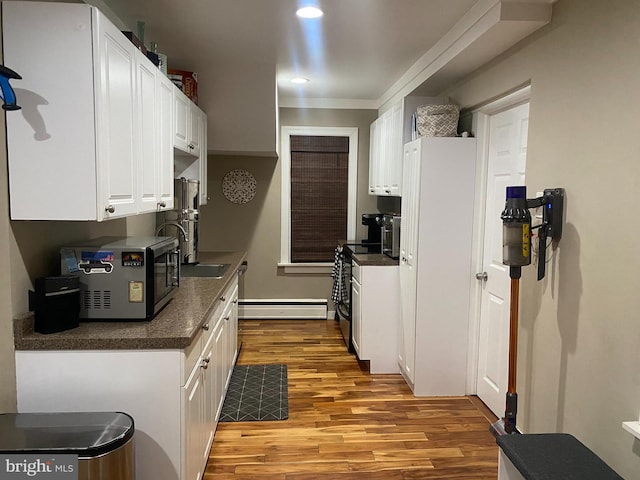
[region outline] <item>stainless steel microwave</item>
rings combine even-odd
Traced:
[[[149,320],[172,299],[179,285],[180,271],[178,240],[174,237],[102,237],[61,249],[61,271],[63,275],[75,275],[79,276],[80,292],[80,318],[102,320]]]
[[[401,218],[399,215],[389,214],[385,214],[382,218],[382,234],[382,253],[392,258],[397,259],[399,258],[400,250],[400,234]]]

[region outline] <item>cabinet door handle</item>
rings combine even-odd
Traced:
[[[206,331],[208,331],[210,327],[208,323],[207,323],[203,325],[202,324],[202,329]]]
[[[389,189],[385,189],[385,193],[388,194],[392,193],[391,192]]]
[[[227,316],[223,318],[225,319],[223,320],[228,321],[230,318],[230,316]]]
[[[222,296],[218,299],[223,302],[227,300],[224,298],[226,297]]]
[[[237,304],[238,303],[238,299],[237,298],[233,300],[233,304]]]
[[[203,359],[202,363],[201,364],[201,368],[206,369],[208,368],[208,361],[207,363],[206,359]]]
[[[112,205],[108,205],[105,209],[106,212],[110,213],[114,213],[115,211],[115,207]]]
[[[166,206],[166,202],[162,201],[157,204],[159,208],[165,208]]]

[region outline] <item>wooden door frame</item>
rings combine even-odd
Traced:
[[[483,271],[483,260],[486,199],[486,186],[488,167],[489,145],[489,121],[491,116],[530,101],[531,91],[531,84],[526,84],[496,99],[489,100],[472,109],[472,129],[477,139],[476,164],[476,192],[474,202],[474,219],[471,263],[474,269],[474,273]],[[479,351],[481,303],[482,295],[482,284],[472,275],[470,281],[469,323],[467,387],[467,393],[475,395],[477,392],[478,359]]]

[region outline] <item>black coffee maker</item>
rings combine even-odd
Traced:
[[[362,241],[362,245],[370,245],[372,250],[381,250],[381,228],[379,221],[383,215],[379,213],[366,213],[362,215],[362,225],[367,226],[367,236]]]

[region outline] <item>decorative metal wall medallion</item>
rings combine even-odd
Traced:
[[[257,185],[255,177],[249,172],[245,170],[238,169],[230,171],[226,174],[223,180],[222,185],[223,194],[230,202],[238,204],[243,204],[252,200],[256,193]]]

